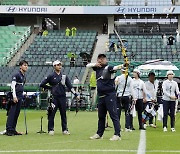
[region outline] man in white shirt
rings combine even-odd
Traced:
[[[131,130],[132,128],[132,116],[129,111],[132,103],[131,100],[131,91],[130,87],[132,80],[132,78],[128,75],[126,78],[125,73],[125,69],[121,69],[122,73],[122,75],[116,77],[115,82],[115,83],[117,86],[117,109],[119,118],[120,120],[122,106],[124,106],[125,110],[125,130],[128,132],[133,131]]]
[[[155,74],[154,72],[150,72],[148,75],[148,78],[149,80],[145,82],[145,86],[147,91],[147,95],[146,100],[147,100],[146,105],[149,105],[150,108],[154,102],[155,104],[157,101],[157,97],[158,83],[159,83],[158,80],[155,79]],[[154,128],[156,128],[156,127],[153,123],[153,117],[154,116],[150,117],[149,121],[149,125]]]
[[[175,132],[175,127],[174,129],[175,123],[175,102],[177,98],[177,97],[179,94],[179,90],[177,82],[173,80],[174,75],[173,71],[167,71],[167,80],[164,81],[162,85],[163,91],[163,115],[164,113],[163,120],[163,131],[166,132],[167,132],[167,121],[169,112],[170,110],[171,126],[171,131],[174,132]]]
[[[73,86],[76,92],[78,92],[78,87],[77,89],[78,85],[79,83],[80,85],[80,82],[77,76],[76,75],[73,81]]]
[[[144,83],[140,78],[140,71],[138,69],[134,69],[133,74],[134,78],[131,85],[131,90],[133,99],[133,103],[135,104],[136,109],[138,113],[139,129],[141,130],[145,130],[144,126],[143,125],[142,120],[143,104],[143,98],[146,101],[145,97],[147,94],[146,88]]]

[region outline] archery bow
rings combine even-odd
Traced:
[[[126,81],[125,79],[125,84],[122,94],[121,98],[123,96],[126,88],[128,77],[128,70],[129,62],[128,58],[126,54],[126,47],[125,47],[123,42],[118,33],[116,30],[116,28],[114,31],[117,36],[119,40],[121,45],[121,49],[122,55],[124,59],[125,71],[125,77]]]

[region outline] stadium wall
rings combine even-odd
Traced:
[[[108,20],[106,15],[45,15],[47,16],[43,15],[0,15],[0,17],[13,17],[14,19],[14,24],[17,26],[32,26],[39,25],[40,28],[41,26],[41,22],[43,18],[49,18],[51,19],[57,24],[56,29],[58,28],[59,22],[59,17],[60,19],[60,29],[64,29],[67,27],[71,28],[71,27],[75,26],[77,29],[86,30],[94,30],[98,32],[98,33],[102,33],[103,23],[108,23],[107,19]]]

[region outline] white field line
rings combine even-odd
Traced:
[[[145,130],[141,130],[140,135],[140,139],[138,149],[137,154],[145,154],[146,152],[146,131]]]
[[[90,149],[92,150],[88,149],[90,150],[86,149],[61,149],[57,150],[8,150],[10,151],[3,150],[5,151],[1,150],[0,153],[27,153],[40,152],[44,153],[45,152],[49,153],[47,152],[124,152],[128,153],[137,152],[137,150],[126,150],[120,149],[122,150],[106,149],[107,150],[103,149],[105,150],[101,149]],[[159,153],[180,153],[180,150],[147,150],[146,152],[152,153],[156,153],[154,152]]]
[[[46,152],[127,152],[125,153],[129,152],[133,153],[131,152],[137,152],[137,150],[119,150],[111,149],[113,150],[109,149],[105,150],[101,149],[93,149],[95,150],[91,149],[93,150],[88,149],[90,150],[86,149],[61,149],[57,150],[14,150],[4,151],[0,151],[0,153],[24,153],[43,152],[43,153]]]

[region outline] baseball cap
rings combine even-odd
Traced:
[[[173,71],[171,70],[170,70],[166,72],[166,76],[170,75],[171,74],[175,75]]]
[[[58,64],[63,64],[58,60],[57,60],[53,62],[53,66],[57,65]]]
[[[135,72],[139,74],[140,76],[140,70],[136,69],[134,69],[133,72]]]
[[[104,54],[99,54],[97,58],[101,58],[102,57],[106,58],[106,55]]]

